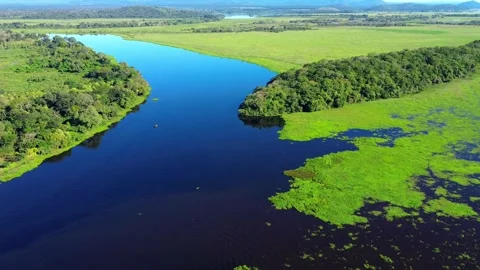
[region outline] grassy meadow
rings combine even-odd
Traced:
[[[459,46],[470,42],[480,37],[480,27],[468,26],[432,25],[424,26],[390,27],[320,27],[313,30],[299,31],[287,31],[278,33],[268,32],[208,33],[192,33],[192,29],[219,27],[231,27],[250,24],[263,21],[278,23],[299,19],[295,17],[286,18],[259,18],[232,20],[225,20],[205,23],[131,28],[51,29],[19,29],[15,31],[50,33],[82,34],[116,34],[128,39],[148,42],[182,48],[210,55],[238,59],[260,65],[276,72],[281,72],[294,68],[298,68],[305,64],[323,59],[336,59],[369,54],[436,46]],[[81,20],[61,21],[75,25],[83,21]],[[89,22],[107,22],[111,20],[97,19],[98,20],[82,20]],[[36,23],[47,22],[46,20],[30,20],[26,23]],[[112,19],[113,23],[119,19]]]
[[[162,34],[146,33],[118,33],[127,38],[183,48],[203,53],[230,58],[239,59],[260,65],[277,72],[281,72],[294,68],[299,68],[305,64],[323,59],[337,59],[373,53],[379,53],[424,47],[441,46],[456,46],[468,43],[480,37],[480,27],[431,26],[425,27],[379,28],[359,27],[328,28],[308,31],[296,31],[277,33],[256,32],[240,33],[207,33],[203,34],[181,33],[166,33]]]

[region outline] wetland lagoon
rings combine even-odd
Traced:
[[[240,121],[237,115],[237,107],[253,89],[268,82],[276,74],[264,68],[240,61],[207,56],[179,49],[141,42],[124,40],[115,36],[73,36],[87,46],[126,62],[140,71],[152,88],[149,99],[116,125],[67,152],[44,162],[41,166],[17,179],[0,185],[1,214],[0,229],[0,269],[231,269],[239,265],[257,266],[261,269],[366,269],[415,268],[478,269],[480,246],[478,213],[480,209],[478,137],[479,75],[434,87],[420,94],[396,100],[374,101],[316,113],[287,115],[285,127],[278,127],[276,121]]]

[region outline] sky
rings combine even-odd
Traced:
[[[438,0],[413,0],[409,1],[405,0],[383,0],[386,2],[390,2],[394,3],[394,2],[398,3],[411,2],[428,4],[443,3],[456,3],[465,2],[468,0],[444,0],[446,1]]]

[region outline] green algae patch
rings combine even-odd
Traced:
[[[480,201],[480,197],[470,197],[470,201],[473,202],[479,202]]]
[[[479,215],[468,205],[466,204],[452,202],[444,198],[440,198],[440,199],[429,201],[424,208],[425,212],[430,213],[435,213],[438,215],[444,215],[456,218],[469,217],[475,217]]]
[[[404,218],[410,216],[411,216],[411,214],[405,211],[403,208],[399,207],[387,207],[385,208],[386,212],[386,219],[390,221],[392,221],[399,218]]]
[[[380,258],[385,262],[389,264],[393,264],[393,260],[389,257],[385,255],[381,254],[379,254]]]
[[[283,115],[286,124],[280,134],[280,138],[296,141],[304,141],[323,138],[337,138],[348,140],[357,147],[358,151],[345,151],[307,160],[304,166],[296,170],[287,171],[287,175],[293,178],[290,191],[277,194],[270,199],[277,209],[295,209],[300,212],[314,216],[326,222],[337,225],[355,224],[368,222],[368,218],[360,213],[365,206],[376,203],[389,203],[390,208],[386,209],[386,218],[399,218],[407,216],[412,212],[439,213],[444,216],[459,218],[476,216],[477,212],[469,206],[448,201],[445,197],[453,197],[447,190],[449,184],[458,184],[462,186],[479,185],[480,162],[470,159],[463,159],[456,153],[461,152],[477,153],[480,136],[480,93],[478,88],[480,84],[480,75],[476,74],[473,78],[454,81],[444,85],[434,87],[419,94],[396,99],[384,100],[352,105],[343,108],[317,112]],[[431,185],[436,185],[435,194],[441,199],[431,200],[420,187],[418,179],[429,179]],[[373,137],[350,138],[344,134],[353,128],[371,132]],[[388,136],[382,138],[374,137],[377,130],[390,130],[399,129],[403,132],[400,137]],[[470,149],[464,146],[472,144],[476,146]]]
[[[444,197],[448,196],[449,193],[448,190],[442,187],[438,187],[435,191],[435,195],[439,196],[443,196]]]
[[[233,269],[234,270],[260,270],[260,269],[256,267],[252,267],[245,265],[240,265],[242,266],[238,266]]]
[[[458,199],[462,197],[461,195],[453,193],[451,193],[445,188],[441,186],[435,190],[435,195],[439,197],[447,197],[454,198]]]

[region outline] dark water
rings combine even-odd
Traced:
[[[107,132],[100,134],[58,157],[52,158],[37,169],[16,180],[0,185],[0,269],[218,269],[229,269],[242,264],[256,265],[264,269],[326,269],[365,268],[366,264],[389,268],[437,269],[445,265],[465,269],[477,269],[480,249],[477,221],[462,222],[424,214],[424,223],[407,219],[388,223],[382,218],[369,217],[372,221],[368,227],[350,227],[338,229],[295,211],[278,211],[273,209],[267,198],[277,192],[288,189],[288,179],[281,172],[301,166],[306,159],[328,153],[356,149],[344,140],[316,140],[305,144],[279,140],[275,120],[250,121],[248,126],[237,118],[237,107],[252,89],[269,81],[275,74],[263,68],[238,61],[205,56],[179,49],[120,39],[112,36],[84,36],[77,39],[98,51],[109,54],[136,67],[151,84],[153,91],[148,101]],[[353,130],[345,136],[387,136],[381,132],[375,135]],[[474,195],[480,194],[479,188],[465,190],[452,184],[451,188]],[[361,210],[362,215],[386,205],[378,204]],[[409,135],[399,132],[386,134],[391,138]],[[393,258],[393,264],[382,260],[379,254]],[[436,247],[450,255],[442,256],[434,252]],[[480,208],[479,202],[470,205]]]
[[[352,148],[348,143],[340,141],[320,141],[304,144],[278,140],[277,128],[260,129],[247,126],[237,118],[237,108],[245,96],[255,87],[266,83],[275,74],[263,68],[238,61],[211,57],[178,49],[120,39],[112,36],[84,36],[77,39],[98,51],[106,53],[139,69],[154,90],[147,102],[109,131],[94,138],[59,157],[54,158],[20,178],[0,186],[0,269],[229,269],[238,264],[265,261],[280,262],[294,250],[299,228],[313,219],[294,212],[279,212],[273,210],[267,198],[288,185],[288,179],[282,175],[282,171],[300,166],[306,158]],[[276,225],[269,228],[264,222],[269,222]],[[285,219],[289,219],[288,223],[276,224]]]

